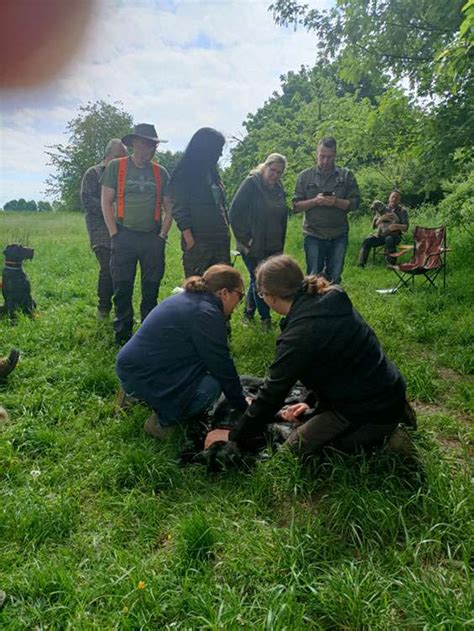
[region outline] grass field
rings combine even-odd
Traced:
[[[35,248],[35,259],[25,265],[38,306],[36,319],[20,318],[17,327],[0,321],[0,354],[15,344],[23,353],[18,368],[0,389],[0,402],[10,411],[11,421],[0,428],[0,586],[8,595],[0,614],[1,629],[290,629],[460,629],[474,626],[472,577],[473,531],[472,445],[474,294],[472,246],[467,234],[451,231],[448,286],[444,293],[420,289],[388,296],[378,295],[374,289],[393,286],[394,278],[380,265],[362,270],[355,267],[357,249],[369,227],[367,218],[354,221],[343,281],[355,305],[376,331],[388,355],[402,370],[420,418],[416,439],[424,464],[424,477],[409,471],[391,454],[374,458],[334,456],[319,467],[303,467],[283,452],[248,473],[233,472],[210,477],[199,465],[181,468],[176,464],[177,443],[163,445],[144,435],[142,428],[149,411],[140,405],[115,416],[115,353],[110,325],[95,322],[96,262],[89,249],[82,215],[0,213],[0,245],[25,240]],[[272,357],[276,335],[241,326],[241,312],[234,314],[232,346],[239,372],[263,375]],[[177,231],[173,227],[161,297],[166,297],[182,278]],[[291,219],[287,251],[303,261],[300,219]],[[436,226],[436,218],[422,217],[412,221]]]

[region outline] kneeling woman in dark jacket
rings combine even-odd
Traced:
[[[404,416],[406,387],[405,382],[396,366],[387,359],[374,332],[355,309],[346,293],[340,288],[317,276],[304,277],[299,265],[289,256],[276,256],[262,263],[257,270],[257,284],[260,294],[271,309],[284,316],[281,335],[277,339],[276,356],[269,369],[269,373],[255,400],[245,413],[239,426],[230,432],[229,438],[245,448],[254,436],[261,433],[266,423],[271,422],[276,412],[283,406],[285,398],[298,379],[319,404],[315,415],[295,430],[286,442],[304,456],[318,452],[325,444],[350,451],[362,445],[380,442],[392,433]],[[306,402],[289,407],[283,414],[285,420],[294,421],[310,408]]]
[[[183,283],[184,291],[163,301],[152,310],[136,333],[119,352],[116,368],[124,391],[146,402],[156,412],[148,420],[145,426],[147,432],[159,437],[164,435],[163,428],[190,421],[209,409],[223,391],[232,406],[243,411],[247,406],[236,369],[228,348],[226,321],[244,295],[243,281],[238,271],[227,265],[212,265],[203,275],[190,277]]]

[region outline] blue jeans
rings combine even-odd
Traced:
[[[221,393],[221,387],[218,381],[210,375],[206,374],[198,385],[191,401],[185,409],[179,416],[167,415],[165,417],[158,411],[159,424],[163,427],[167,427],[176,425],[180,423],[185,423],[189,421],[193,418],[210,409]]]
[[[245,312],[248,317],[252,317],[257,309],[262,320],[270,320],[270,310],[263,299],[258,296],[256,284],[255,271],[260,261],[254,257],[250,257],[246,255],[242,255],[242,258],[248,270],[250,278],[246,299]]]
[[[309,235],[305,235],[304,240],[304,245],[308,275],[322,275],[331,282],[340,283],[348,241],[348,234],[346,233],[334,239],[321,239]]]

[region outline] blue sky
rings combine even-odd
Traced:
[[[302,30],[285,29],[274,25],[268,7],[270,0],[103,0],[98,4],[81,50],[63,72],[49,84],[30,91],[4,93],[1,100],[0,161],[0,205],[12,198],[44,199],[45,180],[50,171],[45,153],[45,146],[66,141],[65,128],[80,106],[95,100],[120,101],[136,122],[154,123],[160,135],[170,141],[166,149],[182,150],[196,129],[202,126],[214,126],[228,136],[243,136],[242,123],[248,113],[253,112],[278,88],[280,75],[306,64],[314,64],[316,57],[315,38]],[[328,0],[318,0],[310,4],[322,8]]]

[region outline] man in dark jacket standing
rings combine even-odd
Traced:
[[[108,142],[103,160],[98,164],[89,168],[84,175],[81,184],[81,200],[85,213],[85,219],[91,247],[95,254],[99,264],[99,273],[97,289],[98,299],[98,318],[103,319],[107,318],[111,309],[113,291],[110,267],[110,256],[111,248],[110,237],[103,217],[101,205],[101,185],[100,180],[105,169],[111,160],[126,156],[126,148],[119,138],[113,138]]]
[[[348,241],[349,227],[346,214],[357,209],[360,202],[359,189],[354,176],[349,170],[335,165],[337,141],[331,137],[323,137],[318,145],[317,152],[317,165],[300,173],[296,183],[293,209],[295,213],[304,212],[303,232],[305,236],[304,243],[308,274],[323,274],[330,282],[340,283]]]
[[[141,321],[156,306],[160,283],[164,273],[164,248],[171,221],[170,204],[166,192],[169,177],[166,169],[153,161],[158,144],[165,141],[159,139],[153,124],[137,124],[132,132],[121,139],[124,144],[133,148],[132,156],[111,161],[102,175],[102,211],[111,239],[112,252],[111,267],[113,281],[115,314],[114,327],[116,343],[121,344],[131,338],[133,327],[133,312],[132,299],[137,262],[141,269]],[[166,213],[162,221],[163,209]]]

